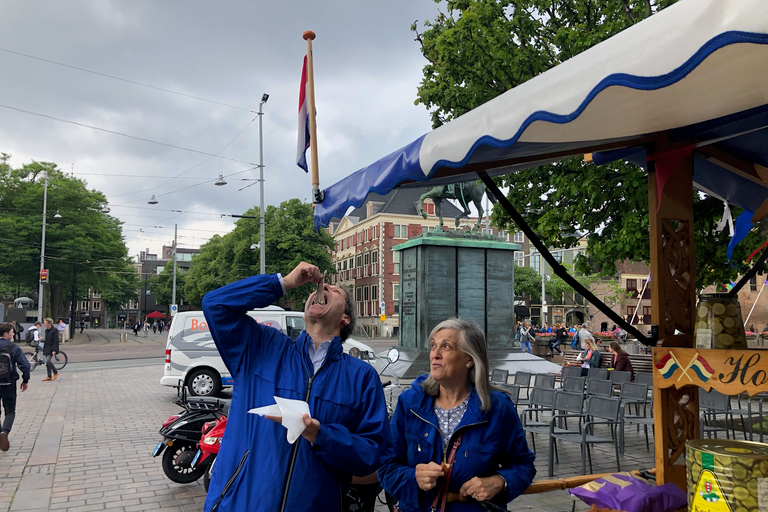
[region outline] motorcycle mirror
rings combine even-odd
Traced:
[[[398,349],[394,348],[393,348],[388,351],[387,355],[387,359],[390,364],[392,364],[398,361],[399,359],[399,353]]]

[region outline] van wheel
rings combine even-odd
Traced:
[[[190,375],[187,382],[187,386],[191,396],[217,396],[221,390],[221,377],[210,370],[204,369],[196,371]]]

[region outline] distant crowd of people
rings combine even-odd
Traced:
[[[145,321],[140,320],[134,324],[132,329],[134,333],[134,336],[138,336],[138,333],[144,331],[144,336],[148,336],[149,329],[152,329],[153,333],[162,333],[164,329],[166,329],[170,322],[167,322],[163,319],[159,320],[152,320],[148,319]]]

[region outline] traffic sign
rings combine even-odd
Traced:
[[[40,272],[40,282],[43,283],[48,283],[48,269],[42,269]]]
[[[385,316],[386,315],[382,314],[380,316],[380,321],[383,322],[385,321]]]
[[[380,304],[380,312],[383,316],[385,314],[386,308],[386,304],[383,300]]]
[[[171,306],[171,316],[174,316],[178,311],[178,305],[174,304],[172,305]]]

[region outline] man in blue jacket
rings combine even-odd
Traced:
[[[206,294],[203,300],[203,310],[215,343],[234,380],[233,396],[225,434],[215,465],[205,505],[205,512],[240,511],[297,511],[340,510],[352,476],[372,474],[391,454],[391,437],[382,387],[375,369],[367,363],[343,353],[342,343],[353,330],[355,318],[353,300],[338,286],[323,285],[323,303],[317,303],[313,292],[305,304],[305,331],[295,340],[276,329],[259,324],[246,312],[275,303],[288,290],[311,282],[319,283],[323,277],[316,266],[302,262],[284,278],[279,275],[258,275],[231,284]],[[287,442],[285,429],[275,421],[246,412],[250,409],[273,404],[275,396],[308,402],[311,415],[304,415],[305,431],[293,445]]]
[[[3,322],[0,326],[0,401],[4,410],[4,416],[0,432],[0,451],[8,451],[10,444],[8,437],[15,419],[15,413],[17,396],[16,383],[19,378],[17,367],[22,373],[22,383],[20,387],[22,392],[27,390],[30,376],[30,366],[20,347],[12,342],[14,334],[13,324]]]

